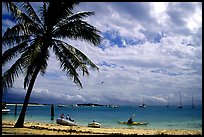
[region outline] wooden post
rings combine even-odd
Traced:
[[[51,107],[51,120],[54,120],[54,104],[52,104]]]
[[[17,104],[15,104],[15,116],[17,113]]]

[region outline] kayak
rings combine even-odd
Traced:
[[[57,124],[65,125],[70,126],[77,126],[76,122],[73,122],[69,120],[61,118],[57,118],[56,121]]]
[[[118,123],[122,124],[133,125],[146,125],[150,123],[147,122],[132,122],[134,123],[122,122],[118,121]]]
[[[88,127],[92,127],[99,128],[101,127],[101,124],[97,122],[92,122],[88,124]]]

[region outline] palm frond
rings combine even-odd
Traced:
[[[2,56],[2,66],[4,66],[8,61],[12,61],[10,60],[17,56],[18,53],[20,53],[28,46],[27,41],[25,41],[16,46],[12,48],[10,48],[3,53]]]
[[[48,3],[44,2],[43,1],[43,6],[39,8],[40,19],[41,19],[43,25],[43,29],[46,30],[47,29],[46,26],[47,16],[48,18],[47,13],[47,7]]]
[[[6,44],[11,46],[15,44],[15,43],[19,44],[17,43],[21,42],[25,40],[29,40],[32,36],[33,37],[37,34],[39,35],[41,32],[41,30],[36,30],[35,27],[32,26],[28,24],[17,24],[11,28],[8,28],[5,32],[2,38],[2,44],[4,45]]]
[[[93,69],[99,70],[99,69],[85,54],[73,46],[69,44],[59,40],[55,40],[59,42],[58,44],[59,44],[58,46],[64,50],[62,51],[67,51],[63,53],[67,56],[69,56],[71,57],[69,58],[77,59],[75,60],[81,64],[77,65],[83,68],[80,69],[86,68],[84,72],[86,72],[86,69],[88,69],[84,66],[88,65]],[[69,55],[73,55],[71,56]],[[88,72],[87,73],[88,75]]]
[[[74,7],[75,6],[80,3],[78,2],[73,0],[69,1],[65,1],[61,2],[59,1],[53,0],[49,2],[48,8],[47,12],[49,17],[47,22],[48,24],[46,25],[51,26],[52,26],[52,27],[56,25],[61,19],[65,18],[70,15],[74,13],[72,11]]]
[[[54,41],[58,43],[54,44],[53,49],[54,52],[56,56],[57,60],[59,60],[61,64],[60,67],[61,69],[62,67],[62,70],[66,72],[70,79],[73,79],[74,83],[75,83],[82,88],[82,84],[79,79],[78,76],[78,74],[76,70],[77,69],[77,65],[73,65],[72,60],[67,56],[69,55],[64,54],[64,51],[63,50],[59,48],[59,41],[57,42],[58,41]]]
[[[61,51],[62,53],[63,51],[64,56],[66,56],[69,61],[70,59],[71,64],[75,67],[74,68],[81,70],[82,70],[84,76],[84,74],[90,75],[89,74],[86,64],[87,65],[91,65],[85,62],[87,62],[88,59],[89,61],[88,57],[84,56],[86,57],[82,58],[81,57],[78,53],[77,55],[78,50],[72,46],[64,42],[59,40],[55,40],[55,41],[57,44],[57,45]],[[96,66],[95,68],[97,68]]]
[[[9,5],[11,15],[12,19],[20,24],[24,24],[25,26],[25,23],[28,27],[28,25],[33,27],[33,29],[37,30],[41,30],[41,28],[40,24],[38,24],[34,21],[27,15],[21,10],[12,2],[10,2]]]
[[[91,15],[94,15],[94,12],[80,12],[76,13],[66,17],[66,18],[61,19],[61,21],[59,21],[56,25],[57,27],[59,23],[60,26],[60,24],[64,24],[62,23],[68,21],[80,20]]]
[[[3,91],[7,89],[8,88],[9,88],[13,86],[13,82],[15,81],[15,78],[19,76],[19,73],[23,73],[23,71],[24,57],[23,59],[22,57],[18,59],[3,75],[2,80],[2,85]]]
[[[10,36],[3,36],[2,41],[2,45],[10,45],[11,48],[12,45],[19,44],[26,41],[28,42],[32,39],[29,39],[33,36],[31,35],[17,35],[13,36],[14,35]]]
[[[3,6],[4,4],[5,6],[8,11],[9,12],[10,12],[11,2],[7,1],[9,2],[2,2]]]
[[[65,38],[78,39],[85,40],[94,44],[94,45],[98,45],[99,44],[101,40],[101,36],[99,35],[100,31],[99,32],[96,28],[89,24],[84,21],[79,20],[75,20],[70,22],[68,20],[67,22],[62,24],[57,28],[56,28],[54,33],[53,36],[57,38]]]
[[[22,6],[25,10],[26,9],[27,12],[29,17],[39,25],[43,26],[43,25],[41,21],[33,8],[29,2],[23,2]]]
[[[85,11],[87,12],[79,12],[72,15],[67,18],[64,18],[69,20],[70,20],[70,21],[82,19],[91,15],[94,15],[94,12],[89,12]]]

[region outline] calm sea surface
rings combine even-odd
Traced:
[[[51,109],[49,105],[44,106],[29,106],[27,110],[25,121],[35,122],[50,123],[56,123],[56,119],[63,113],[66,115],[68,114],[81,126],[87,126],[88,123],[95,120],[101,123],[103,127],[126,128],[133,128],[168,129],[193,129],[202,130],[202,106],[195,106],[195,108],[191,108],[191,106],[184,106],[183,109],[179,109],[175,106],[171,106],[168,108],[164,106],[148,106],[145,108],[140,108],[136,106],[119,106],[116,108],[111,108],[103,106],[91,107],[85,106],[87,107],[58,107],[57,104],[54,108],[55,112],[54,110],[55,115],[54,120],[51,120],[51,115],[50,113]],[[11,112],[7,114],[2,114],[2,120],[14,120],[16,121],[18,117],[21,110],[21,106],[17,106],[17,115],[15,115],[15,106],[11,105],[6,106],[11,109]],[[145,122],[149,122],[149,124],[145,126],[130,126],[118,123],[117,121],[126,121],[135,113],[134,121]]]

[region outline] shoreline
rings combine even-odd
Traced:
[[[174,129],[136,129],[116,128],[94,128],[82,126],[65,126],[57,124],[48,124],[37,122],[25,122],[24,124],[24,128],[14,128],[15,121],[8,121],[2,120],[2,135],[202,135],[202,130],[194,130]]]

